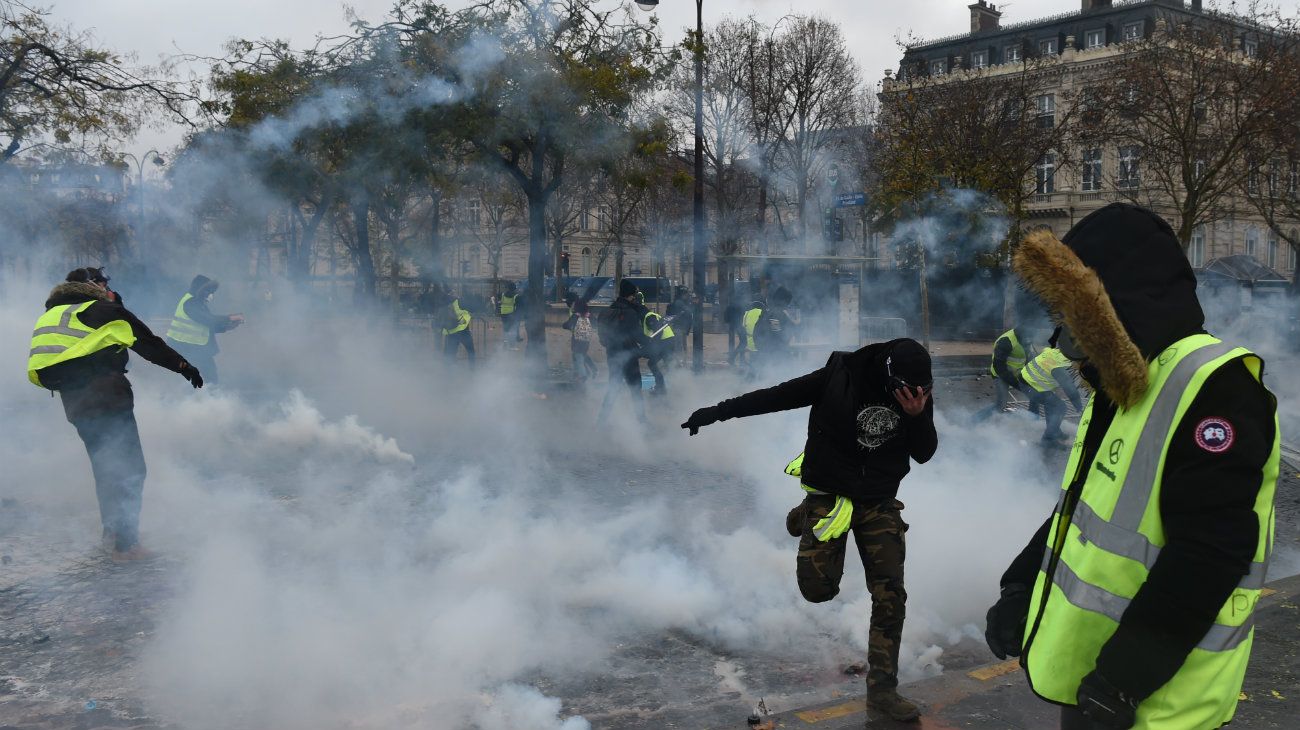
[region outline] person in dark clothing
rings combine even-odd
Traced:
[[[59,393],[67,420],[74,425],[86,448],[95,479],[105,546],[117,562],[149,557],[139,545],[138,525],[146,469],[133,408],[133,392],[126,373],[128,347],[150,362],[181,374],[197,389],[204,383],[199,371],[152,332],[142,321],[111,298],[106,284],[91,277],[84,281],[65,282],[53,288],[45,304],[46,311],[34,329],[28,369],[32,383]]]
[[[800,538],[796,573],[801,594],[811,602],[826,602],[838,594],[849,531],[853,533],[865,570],[872,603],[867,680],[869,705],[902,722],[919,718],[917,706],[897,694],[898,653],[905,612],[906,594],[903,581],[906,524],[900,514],[905,505],[896,499],[901,480],[911,471],[911,461],[926,463],[935,453],[938,441],[933,419],[931,360],[927,351],[914,340],[902,339],[867,346],[853,353],[834,352],[822,368],[779,385],[755,391],[694,412],[683,426],[693,435],[701,428],[718,421],[811,406],[804,452],[786,471],[799,477],[808,497],[787,516],[788,532]]]
[[[604,425],[611,410],[621,381],[629,392],[637,418],[643,423],[647,421],[642,393],[639,359],[649,348],[649,343],[643,332],[643,313],[635,302],[638,291],[636,285],[625,279],[620,282],[619,296],[599,318],[598,333],[607,354],[608,386],[597,419],[597,425]]]
[[[694,322],[692,299],[685,287],[680,286],[675,289],[673,300],[669,304],[665,312],[665,316],[672,319],[673,324],[675,348],[679,355],[679,364],[683,364],[687,349],[687,341],[690,337]]]
[[[1020,370],[1037,355],[1031,330],[1025,326],[1019,325],[996,340],[992,356],[991,369],[995,377],[996,399],[994,412],[1000,412],[1007,409],[1010,389],[1024,392],[1023,384],[1020,379]]]
[[[743,311],[739,304],[733,298],[724,309],[723,318],[728,335],[728,365],[734,365],[736,358],[745,350],[745,335],[743,325]]]
[[[780,287],[772,295],[755,330],[755,341],[766,365],[781,364],[789,361],[793,353],[791,346],[795,330],[800,323],[797,315],[791,313],[790,308],[793,298],[788,288]]]
[[[237,328],[244,320],[243,314],[216,315],[209,310],[209,303],[219,287],[219,282],[202,275],[195,275],[187,292],[178,303],[170,326],[166,334],[168,344],[204,373],[207,384],[218,384],[218,373],[215,363],[215,357],[219,351],[215,335]]]
[[[1035,693],[1062,706],[1062,728],[1218,727],[1232,718],[1251,645],[1248,630],[1270,550],[1278,448],[1274,397],[1262,383],[1263,362],[1206,334],[1193,271],[1170,225],[1150,210],[1114,203],[1084,218],[1060,241],[1044,230],[1027,235],[1014,259],[1014,270],[1060,320],[1059,345],[1095,391],[1083,418],[1058,506],[1001,578],[1001,599],[988,611],[986,639],[997,657],[1018,656]],[[1136,544],[1143,553],[1117,563],[1115,555]],[[1080,597],[1098,592],[1110,597],[1099,605]]]
[[[66,277],[64,281],[69,282],[89,283],[102,286],[107,293],[110,301],[124,306],[123,300],[120,294],[108,286],[110,278],[102,267],[86,267],[72,270]]]
[[[462,306],[460,298],[447,294],[440,316],[443,322],[442,334],[444,335],[443,356],[452,363],[456,361],[459,349],[463,347],[466,352],[468,366],[472,369],[476,363],[476,354],[471,330],[472,314],[468,309]]]

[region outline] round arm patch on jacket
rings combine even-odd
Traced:
[[[1195,432],[1195,437],[1197,445],[1204,450],[1211,453],[1221,453],[1230,449],[1235,440],[1233,427],[1226,419],[1218,417],[1210,417],[1202,420],[1197,426]]]

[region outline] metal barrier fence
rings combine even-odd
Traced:
[[[908,332],[906,319],[898,318],[874,317],[862,317],[860,321],[861,325],[861,336],[864,343],[884,341],[906,337]]]

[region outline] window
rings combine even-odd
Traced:
[[[1269,268],[1275,269],[1277,265],[1278,239],[1276,232],[1270,231],[1268,243],[1267,256],[1267,264]]]
[[[481,210],[480,201],[476,199],[468,200],[465,207],[467,225],[477,228],[481,226]]]
[[[1259,232],[1254,226],[1247,227],[1245,244],[1246,248],[1246,255],[1254,257],[1257,251]]]
[[[1250,163],[1247,180],[1247,193],[1250,195],[1258,195],[1260,191],[1260,174],[1259,165],[1255,163]]]
[[[1288,257],[1288,269],[1294,271],[1297,265],[1297,250],[1294,243],[1288,246],[1289,250]],[[1298,233],[1296,229],[1292,229],[1291,234],[1291,241],[1296,242]]]
[[[1242,45],[1242,50],[1245,56],[1249,58],[1256,58],[1258,51],[1258,44],[1256,40],[1250,39],[1244,39]]]
[[[1268,176],[1267,180],[1268,188],[1268,195],[1272,198],[1280,197],[1281,190],[1280,185],[1281,165],[1279,160],[1274,159],[1270,161]]]
[[[1123,39],[1126,41],[1132,41],[1141,39],[1144,34],[1144,24],[1141,20],[1136,22],[1130,23],[1123,25]]]
[[[1038,45],[1040,56],[1052,56],[1058,54],[1058,39],[1052,38],[1054,39],[1048,39],[1040,40]]]
[[[1051,153],[1047,153],[1036,166],[1036,194],[1043,195],[1048,195],[1054,193],[1055,154]]]
[[[935,76],[942,75],[946,72],[946,60],[935,60],[930,62],[930,73]]]
[[[1037,115],[1037,123],[1040,128],[1050,128],[1054,126],[1055,108],[1055,98],[1053,94],[1044,94],[1037,97],[1036,101]]]
[[[971,69],[982,69],[988,67],[988,51],[975,51],[971,53],[970,62]]]
[[[1291,199],[1295,199],[1297,195],[1297,191],[1300,186],[1300,166],[1293,162],[1289,165],[1288,186],[1288,195]]]
[[[1082,161],[1082,192],[1095,192],[1102,189],[1102,150],[1098,148],[1083,150]]]
[[[1199,159],[1194,162],[1193,177],[1194,180],[1198,181],[1202,179],[1205,173],[1206,163],[1203,159]]]
[[[583,210],[580,215],[580,230],[591,230],[592,226],[591,221],[591,216],[589,211]]]
[[[1138,146],[1125,146],[1119,148],[1119,164],[1118,187],[1125,188],[1136,188],[1140,182],[1140,152]]]
[[[1105,46],[1105,29],[1095,30],[1087,31],[1085,35],[1085,49],[1093,49]]]
[[[1205,236],[1204,227],[1197,227],[1193,232],[1189,248],[1189,259],[1193,268],[1200,268],[1204,266],[1205,260]]]
[[[606,231],[610,221],[609,208],[606,206],[600,206],[598,210],[596,225],[598,231]]]
[[[1018,62],[1021,60],[1021,47],[1018,43],[1013,45],[1009,45],[1004,48],[1003,58],[1005,63]]]

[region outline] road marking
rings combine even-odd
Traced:
[[[795,713],[796,717],[806,723],[813,724],[826,720],[844,717],[850,715],[865,712],[865,701],[860,700],[821,709],[804,711]]]
[[[1018,658],[1000,663],[980,668],[969,672],[968,676],[981,681],[987,681],[994,678],[1018,671],[1020,667]]]

